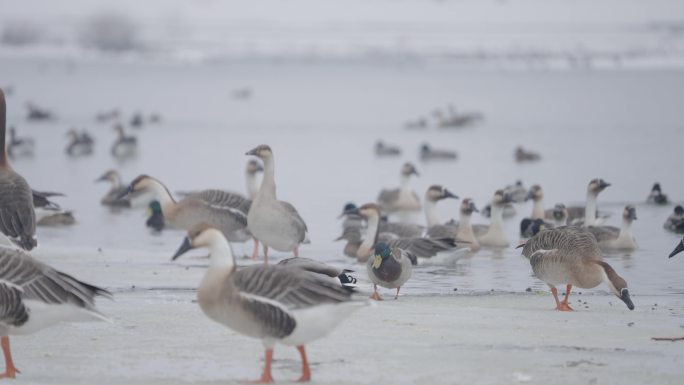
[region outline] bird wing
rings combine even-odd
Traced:
[[[22,297],[23,290],[19,287],[7,281],[0,280],[0,324],[20,326],[28,320],[28,312],[23,302]]]
[[[0,231],[23,249],[30,250],[37,245],[35,238],[36,221],[31,190],[25,179],[20,175],[10,171],[0,175]]]

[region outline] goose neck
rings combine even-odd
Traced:
[[[271,155],[267,157],[263,158],[264,169],[264,173],[262,182],[261,186],[257,195],[261,197],[270,197],[274,199],[276,198],[276,190],[274,172],[274,161]]]
[[[544,219],[545,215],[544,211],[543,198],[539,198],[534,200],[533,209],[531,217],[533,219]]]
[[[596,224],[596,203],[597,197],[595,193],[588,192],[587,194],[585,212],[585,221],[584,226],[592,226]]]
[[[426,199],[425,204],[425,212],[426,216],[427,226],[430,227],[440,224],[439,217],[437,213],[436,202],[430,199]]]
[[[235,260],[228,242],[221,234],[218,234],[213,237],[209,246],[210,254],[210,264],[208,268],[213,269],[219,268],[232,270],[235,266]]]

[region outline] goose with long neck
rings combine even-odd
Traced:
[[[130,135],[126,135],[123,125],[119,124],[114,125],[114,129],[117,133],[117,138],[112,145],[111,150],[111,155],[117,157],[125,157],[133,155],[137,149],[137,137]]]
[[[368,301],[352,301],[351,291],[337,283],[331,282],[303,268],[278,265],[255,265],[237,270],[235,262],[228,243],[221,232],[206,225],[199,225],[192,229],[172,259],[176,258],[193,248],[204,247],[210,250],[210,264],[197,290],[198,305],[207,317],[243,335],[261,340],[265,348],[265,366],[258,383],[273,383],[271,368],[275,343],[297,347],[302,360],[302,375],[298,381],[305,382],[311,381],[311,373],[305,349],[305,345],[330,333],[338,324],[355,310],[368,305]]]
[[[631,229],[633,222],[637,219],[636,208],[632,205],[626,205],[623,211],[621,228],[610,226],[590,226],[586,228],[594,235],[597,240],[599,247],[605,250],[618,250],[631,251],[636,249],[637,245],[632,233]]]
[[[589,182],[587,189],[587,194],[585,211],[584,226],[594,226],[599,224],[597,220],[596,214],[597,210],[597,200],[599,193],[609,186],[611,185],[602,179],[595,179]]]
[[[123,184],[119,173],[115,170],[108,170],[94,182],[101,182],[106,181],[110,183],[110,189],[107,193],[101,200],[101,204],[106,206],[121,207],[130,207],[131,203],[130,199],[118,198],[127,190],[128,186]]]
[[[245,153],[261,159],[264,165],[264,176],[260,187],[248,213],[249,230],[263,245],[265,260],[268,261],[268,249],[272,248],[279,251],[288,252],[293,252],[295,256],[299,256],[299,244],[308,243],[308,230],[306,224],[292,204],[277,200],[276,193],[274,162],[273,152],[268,145],[261,145]]]
[[[7,156],[6,143],[6,104],[4,91],[0,88],[0,146],[2,146],[0,150],[0,232],[8,238],[13,243],[26,250],[31,250],[37,245],[36,234],[36,221],[31,188],[23,177],[12,169]]]
[[[366,262],[373,254],[376,245],[381,241],[385,242],[391,248],[400,248],[408,252],[410,257],[429,258],[433,257],[439,253],[457,251],[457,246],[455,238],[425,238],[421,237],[405,238],[388,237],[382,236],[379,231],[379,224],[381,216],[378,205],[371,203],[367,203],[352,212],[361,215],[367,223],[366,234],[356,253],[358,262]],[[417,265],[417,259],[413,261]]]
[[[201,223],[208,223],[222,231],[228,240],[232,242],[244,242],[251,239],[247,226],[247,213],[249,209],[250,202],[243,197],[220,190],[205,190],[191,194],[177,202],[163,183],[149,175],[140,175],[132,181],[125,194],[135,194],[137,198],[142,200],[146,198],[146,205],[154,200],[158,201],[166,223],[171,227],[188,230]]]
[[[437,202],[447,198],[459,199],[458,197],[443,186],[433,185],[427,189],[425,196],[425,211],[428,230],[434,226],[444,225],[443,224],[439,217],[437,210]]]
[[[264,170],[260,163],[252,159],[248,161],[245,174],[246,174],[246,178],[247,192],[250,199],[254,200],[259,189],[259,185],[257,177],[257,174],[264,171]]]
[[[413,175],[419,175],[414,165],[408,162],[401,167],[401,183],[399,188],[391,189],[382,189],[378,197],[377,202],[384,213],[406,212],[417,211],[421,209],[420,199],[410,185],[410,177]]]
[[[556,310],[563,311],[573,311],[567,300],[573,286],[587,289],[595,287],[603,282],[607,283],[612,293],[622,300],[630,310],[634,309],[626,282],[609,264],[603,261],[600,248],[594,236],[585,228],[574,226],[566,226],[540,232],[524,244],[518,247],[523,247],[522,254],[529,259],[534,274],[549,286],[556,302]],[[566,293],[563,302],[559,300],[556,285],[566,284]]]
[[[509,246],[509,242],[505,234],[503,224],[503,215],[504,205],[510,202],[510,197],[501,190],[497,190],[495,193],[491,203],[491,214],[489,227],[486,233],[478,238],[478,240],[481,246],[486,247],[504,248]]]

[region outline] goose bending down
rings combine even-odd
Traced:
[[[419,211],[422,207],[418,196],[409,184],[411,175],[419,175],[413,164],[406,162],[401,169],[401,184],[399,188],[393,189],[382,189],[378,197],[377,201],[383,213],[389,213],[415,211]]]
[[[165,225],[164,217],[162,211],[159,201],[155,200],[151,201],[148,206],[149,216],[146,222],[146,227],[150,228],[156,232],[160,232],[164,229]]]
[[[0,374],[0,378],[14,378],[19,371],[14,365],[10,349],[9,336],[30,334],[63,321],[76,321],[94,318],[107,320],[95,307],[94,297],[98,295],[112,297],[109,292],[101,288],[82,282],[71,276],[36,260],[23,251],[0,247],[0,317],[0,333],[6,368],[4,373]]]
[[[653,186],[651,191],[647,199],[647,203],[653,204],[664,205],[669,204],[668,196],[662,192],[661,188],[660,183],[655,183]]]
[[[490,224],[486,233],[478,238],[479,244],[484,247],[504,248],[509,246],[509,242],[505,234],[503,226],[503,212],[505,204],[510,203],[510,197],[503,192],[503,190],[497,190],[495,193],[491,203],[491,213]]]
[[[65,151],[69,156],[74,157],[89,155],[93,154],[94,140],[88,133],[84,131],[80,133],[75,130],[77,129],[71,128],[67,133],[67,137],[69,138],[69,142]]]
[[[434,160],[454,160],[458,158],[457,152],[451,150],[441,149],[436,149],[427,144],[423,144],[420,149],[420,156],[421,160],[425,161]]]
[[[673,257],[684,250],[684,236],[682,239],[677,245],[674,250],[670,253],[669,258],[671,258]]]
[[[442,252],[453,252],[457,251],[456,239],[450,238],[439,238],[435,239],[418,237],[410,238],[380,237],[379,229],[380,213],[380,209],[376,204],[368,203],[353,211],[363,217],[367,222],[366,234],[365,238],[359,246],[356,255],[358,262],[366,262],[373,254],[376,244],[381,241],[386,243],[390,248],[401,248],[409,253],[409,258],[417,257],[424,258],[430,258]],[[413,264],[417,264],[417,259],[413,261]]]
[[[390,222],[386,216],[381,216],[379,224],[379,233],[390,234],[399,238],[414,237],[420,237],[423,233],[425,229],[423,226],[417,224],[400,222]],[[338,218],[344,217],[345,218],[342,225],[344,231],[351,227],[356,228],[360,231],[365,228],[364,219],[359,215],[354,213],[357,207],[354,203],[347,203],[344,207],[342,212]]]
[[[287,267],[297,268],[322,276],[326,276],[335,280],[338,281],[341,286],[353,292],[356,287],[357,279],[350,275],[353,270],[345,269],[340,269],[331,265],[305,257],[293,257],[291,258],[283,259],[276,265]]]
[[[664,228],[671,231],[678,233],[684,233],[684,209],[681,205],[677,205],[674,209],[673,213],[668,217],[664,224]]]
[[[16,134],[16,130],[14,127],[10,127],[9,131],[10,133],[10,139],[7,147],[8,154],[10,158],[21,156],[33,156],[34,152],[34,142],[32,138],[26,137],[20,137]]]
[[[597,207],[597,200],[599,193],[611,185],[602,179],[592,179],[587,186],[586,204],[584,207],[576,206],[567,207],[568,215],[568,224],[575,225],[593,226],[602,224],[609,215],[605,213],[598,212]],[[549,219],[552,215],[552,210],[547,210],[546,214]]]
[[[379,139],[375,144],[375,155],[379,157],[388,156],[397,156],[401,155],[402,151],[398,146],[388,145]]]
[[[25,179],[13,170],[8,160],[6,148],[6,104],[4,91],[0,88],[0,147],[0,192],[0,232],[16,245],[26,250],[30,250],[38,244],[35,237],[36,225],[32,191]]]
[[[250,200],[254,200],[259,189],[259,184],[257,174],[264,171],[264,170],[260,163],[253,159],[248,161],[245,174],[246,174],[246,180],[247,192]]]
[[[131,200],[127,198],[121,198],[121,195],[127,191],[128,186],[122,182],[120,174],[115,170],[109,170],[102,175],[102,176],[95,180],[95,182],[99,182],[106,181],[110,182],[110,189],[104,197],[100,201],[102,205],[116,207],[131,207]]]
[[[264,383],[274,382],[271,370],[274,345],[278,343],[297,347],[302,359],[302,375],[298,381],[305,382],[310,381],[311,375],[304,345],[329,334],[340,322],[355,310],[368,305],[368,301],[353,301],[349,290],[304,269],[279,265],[258,265],[237,269],[229,244],[220,231],[206,226],[199,226],[190,231],[179,249],[174,256],[174,260],[191,248],[208,247],[210,254],[210,264],[197,290],[198,304],[207,317],[241,334],[262,340],[265,347],[265,364],[262,376],[257,382]]]
[[[605,250],[620,250],[631,251],[636,249],[637,245],[632,233],[631,229],[633,221],[637,219],[635,206],[631,205],[626,205],[623,211],[622,222],[622,227],[620,228],[609,226],[589,226],[587,229],[594,235],[597,240],[599,247]]]
[[[178,201],[173,198],[167,188],[158,180],[147,175],[140,175],[132,181],[125,193],[129,195],[134,193],[142,199],[147,198],[147,204],[154,200],[159,201],[165,222],[171,227],[188,230],[201,223],[207,223],[222,231],[228,240],[232,242],[245,242],[251,238],[247,226],[247,212],[249,208],[250,202],[242,197],[219,190],[206,190],[189,195]]]
[[[607,282],[611,292],[623,301],[630,310],[634,309],[629,293],[626,281],[616,273],[610,265],[602,260],[601,251],[595,238],[586,228],[575,226],[566,226],[541,232],[519,247],[523,247],[522,254],[529,259],[534,274],[550,287],[556,303],[556,310],[569,311],[573,310],[568,303],[568,299],[572,286],[589,289],[597,286],[602,282]],[[559,302],[556,285],[566,284],[566,292],[564,300]]]
[[[248,155],[252,155],[261,159],[264,165],[264,177],[260,188],[248,212],[247,218],[250,230],[256,239],[263,243],[265,262],[268,263],[268,247],[279,251],[288,252],[293,252],[295,257],[299,257],[299,244],[308,243],[308,230],[306,224],[292,204],[284,201],[277,200],[274,173],[274,160],[273,153],[270,147],[266,145],[261,145],[245,153]]]
[[[382,300],[377,289],[378,285],[385,288],[396,289],[395,301],[398,298],[401,286],[409,279],[412,273],[412,259],[416,258],[409,256],[408,252],[398,247],[391,248],[388,244],[381,242],[375,246],[374,257],[367,260],[367,272],[374,289],[371,298],[375,300]]]
[[[117,157],[125,157],[134,155],[137,150],[137,137],[130,135],[126,135],[124,128],[121,124],[116,124],[114,128],[118,135],[111,148],[111,152],[112,156]]]

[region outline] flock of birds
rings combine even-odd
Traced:
[[[422,143],[419,148],[419,157],[421,161],[454,161],[458,159],[458,154],[455,150],[439,148],[435,148],[427,143]],[[402,155],[403,151],[399,146],[386,143],[381,140],[377,140],[374,146],[374,152],[376,157],[397,157]],[[520,146],[517,146],[514,152],[514,158],[517,163],[534,162],[541,160],[541,155],[533,151],[527,150]]]
[[[140,175],[126,185],[116,171],[108,171],[97,180],[111,182],[111,190],[100,200],[104,206],[131,207],[134,201],[147,203],[152,210],[146,225],[158,231],[168,227],[185,230],[187,234],[174,256],[174,261],[193,248],[209,249],[209,265],[197,289],[198,304],[207,317],[241,334],[262,340],[265,350],[265,365],[259,383],[273,382],[271,368],[275,343],[297,347],[302,361],[302,374],[298,381],[309,381],[312,377],[304,345],[326,335],[355,310],[373,303],[356,295],[356,280],[349,271],[299,256],[299,248],[309,242],[307,225],[293,205],[277,198],[275,185],[274,151],[267,145],[260,145],[245,153],[250,157],[246,170],[248,197],[218,189],[186,192],[177,200],[161,181],[149,175]],[[350,202],[343,208],[343,253],[366,266],[366,272],[373,285],[372,299],[381,300],[378,287],[395,290],[395,299],[399,297],[401,287],[411,278],[414,266],[421,263],[451,263],[482,248],[504,248],[512,245],[503,230],[503,219],[513,202],[533,200],[532,215],[521,222],[522,253],[528,260],[535,275],[550,286],[558,310],[571,311],[568,299],[572,287],[593,288],[605,281],[613,294],[622,300],[630,310],[634,309],[626,282],[601,256],[606,249],[634,250],[637,246],[630,228],[637,215],[633,204],[624,207],[622,228],[601,225],[605,215],[597,209],[597,195],[611,184],[599,178],[588,183],[585,207],[573,207],[557,204],[551,209],[545,208],[543,189],[537,184],[526,190],[520,182],[495,192],[490,203],[488,225],[474,225],[470,218],[478,210],[472,198],[461,199],[459,221],[444,222],[439,216],[438,203],[445,199],[459,199],[456,195],[443,186],[434,185],[428,188],[422,201],[411,187],[411,178],[419,174],[413,164],[407,163],[401,167],[399,188],[382,190],[376,201],[357,206]],[[6,368],[1,377],[13,378],[19,373],[12,359],[9,336],[34,332],[59,322],[88,318],[108,319],[95,306],[96,296],[112,297],[106,289],[83,282],[33,258],[28,252],[37,246],[36,225],[39,208],[54,205],[49,199],[53,194],[33,191],[23,177],[13,170],[7,157],[8,151],[0,151],[0,231],[13,245],[0,248],[0,333]],[[238,268],[231,245],[236,242],[254,242],[252,258],[256,260],[263,248],[264,263]],[[670,230],[684,233],[684,209],[679,205],[664,226]],[[4,94],[0,89],[0,143],[5,149],[6,105]],[[422,209],[425,213],[427,228],[401,220]],[[655,204],[668,204],[668,200],[656,183],[648,200]],[[292,253],[293,257],[269,264],[269,250]],[[559,298],[557,285],[566,285],[564,299]],[[684,250],[684,237],[670,256]],[[256,175],[261,172],[263,176],[260,184]]]

